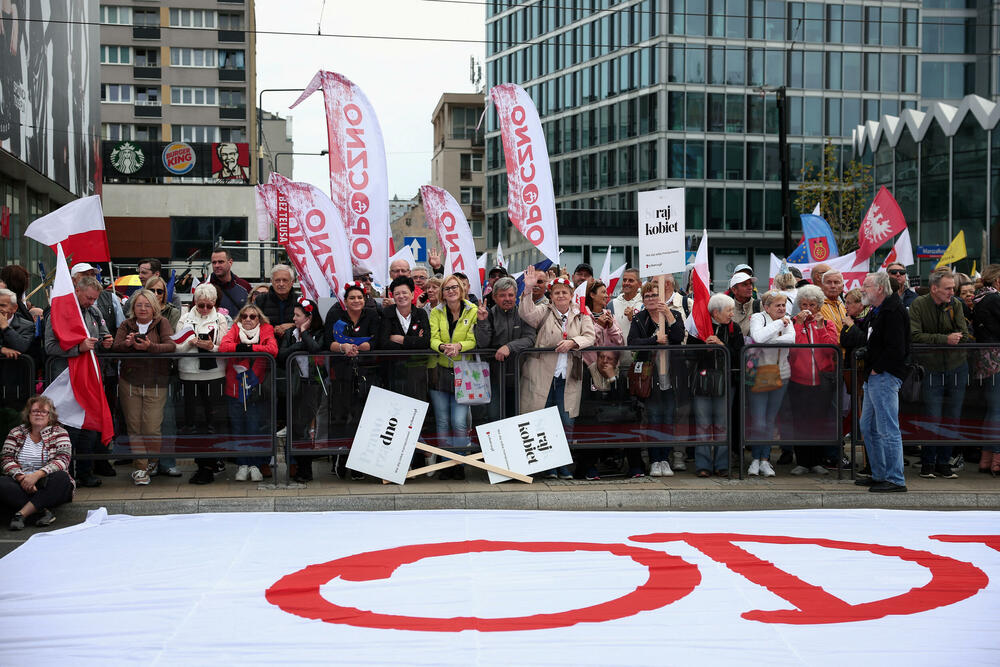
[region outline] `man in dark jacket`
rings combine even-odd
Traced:
[[[293,287],[294,275],[292,268],[284,264],[276,264],[271,271],[271,284],[267,293],[260,296],[253,302],[268,318],[270,323],[274,328],[275,337],[280,340],[285,333],[294,326],[292,319],[298,296]]]
[[[910,341],[909,318],[900,298],[894,291],[887,273],[880,272],[867,275],[863,285],[865,302],[872,306],[865,359],[865,368],[868,374],[864,384],[864,399],[860,421],[860,426],[872,472],[871,479],[859,479],[856,484],[869,486],[871,492],[905,492],[902,443],[899,425],[899,391],[906,373],[906,360],[909,353]]]
[[[496,362],[504,362],[503,367],[499,364],[491,364],[494,371],[491,376],[493,399],[486,407],[486,416],[489,421],[494,421],[514,414],[514,377],[517,372],[515,360],[507,360],[511,355],[533,347],[536,333],[535,329],[521,319],[517,311],[517,284],[512,278],[505,276],[496,280],[491,294],[496,304],[491,308],[487,308],[484,303],[479,306],[478,319],[474,330],[477,348],[497,349],[494,358]],[[501,414],[501,398],[499,394],[501,369],[506,381],[505,414]]]
[[[233,318],[245,304],[252,288],[249,282],[235,275],[232,271],[233,260],[228,250],[222,249],[214,249],[211,255],[212,275],[210,281],[217,289],[219,296],[216,308],[225,309],[229,314]]]

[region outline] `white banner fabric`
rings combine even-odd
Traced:
[[[35,536],[0,561],[1,664],[265,664],[634,665],[938,665],[1000,663],[995,624],[1000,602],[1000,540],[996,513],[865,510],[817,510],[757,512],[637,512],[455,511],[197,514],[164,516],[108,516],[100,509],[87,523]]]
[[[557,408],[551,407],[545,409],[477,426],[476,431],[486,463],[514,472],[529,475],[539,473],[573,463],[565,433]],[[487,472],[491,484],[507,481],[509,477],[493,472]]]
[[[461,207],[451,194],[442,188],[427,185],[419,187],[427,222],[436,233],[440,245],[445,255],[444,275],[460,272],[466,275],[470,282],[471,292],[481,301],[483,297],[478,258],[470,226]]]

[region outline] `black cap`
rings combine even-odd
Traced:
[[[578,264],[573,273],[575,274],[580,272],[584,272],[588,273],[592,276],[595,274],[591,265],[587,263]]]
[[[507,276],[509,275],[507,271],[504,267],[497,265],[490,269],[490,270],[487,276],[491,278],[498,274],[501,277]]]

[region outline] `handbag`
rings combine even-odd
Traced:
[[[482,405],[491,403],[491,387],[489,363],[481,361],[478,354],[475,361],[458,360],[453,363],[454,376],[454,387],[456,402],[463,405]]]
[[[717,398],[721,397],[725,395],[725,388],[726,370],[710,368],[705,369],[695,369],[692,384],[692,390],[695,396]]]
[[[653,366],[652,362],[646,361],[637,361],[629,366],[628,377],[629,394],[642,399],[648,398],[652,390],[652,372]]]
[[[915,363],[908,363],[906,369],[906,374],[901,385],[899,392],[899,401],[907,403],[915,403],[920,401],[922,397],[922,384],[925,374],[925,370],[923,366]]]
[[[751,388],[751,393],[760,393],[772,391],[782,387],[783,385],[780,375],[780,369],[778,364],[765,364],[756,366],[756,370],[754,382]]]

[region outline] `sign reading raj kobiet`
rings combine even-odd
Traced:
[[[429,404],[421,401],[376,387],[372,386],[346,463],[347,468],[399,484],[404,484]]]
[[[518,473],[530,475],[573,463],[563,426],[556,406],[475,427],[486,463]],[[490,484],[506,481],[511,478],[492,472],[488,472]]]
[[[668,273],[682,272],[685,267],[685,199],[683,187],[663,190],[639,192],[637,198],[638,212],[639,268],[641,278],[646,278]]]

